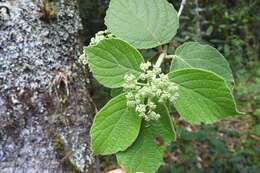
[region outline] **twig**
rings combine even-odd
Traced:
[[[183,10],[186,4],[186,1],[188,0],[182,0],[180,7],[180,8],[177,15],[179,16],[177,17],[180,17]]]
[[[155,65],[155,67],[160,67],[163,62],[163,61],[167,54],[164,52],[162,52],[159,57]]]
[[[198,0],[195,0],[195,4],[196,8],[195,10],[196,14],[196,32],[198,40],[201,40],[201,22],[200,24],[201,17],[199,11],[199,4]]]
[[[161,52],[162,50],[162,52],[157,60],[156,65],[155,63],[155,67],[160,67],[167,55],[167,46],[166,48],[162,48],[160,45],[159,49]],[[178,15],[179,18],[186,4],[187,0],[182,0],[180,7],[180,8],[177,15]]]
[[[161,52],[155,64],[155,67],[160,67],[167,55],[168,46],[166,45],[162,46],[161,47],[161,51],[159,52]]]

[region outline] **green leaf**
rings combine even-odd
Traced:
[[[166,0],[111,0],[105,19],[105,23],[109,31],[110,31],[118,37],[123,39],[135,46],[137,48],[144,49],[151,48],[170,42],[175,35],[177,31],[179,24],[179,20],[177,16],[177,13],[173,6]]]
[[[95,117],[93,124],[90,131],[91,141],[91,148],[94,154],[100,154],[105,155],[117,153],[119,151],[123,151],[129,147],[133,143],[137,137],[140,129],[141,124],[141,120],[139,116],[131,109],[127,108],[125,95],[119,95],[110,101],[99,111]]]
[[[112,38],[110,39],[105,39],[101,41],[96,45],[87,47],[85,50],[89,61],[90,68],[93,73],[94,77],[102,84],[107,87],[113,88],[117,88],[121,87],[124,82],[124,78],[125,74],[130,73],[137,75],[141,72],[140,67],[139,69],[141,63],[144,62],[143,58],[139,51],[124,41],[118,39]]]
[[[120,165],[125,169],[127,173],[137,173],[135,172],[151,173],[155,172],[163,162],[163,154],[165,149],[165,145],[169,144],[173,140],[175,135],[171,121],[169,117],[169,112],[165,106],[160,105],[155,111],[160,112],[161,118],[157,121],[147,122],[143,122],[141,130],[139,135],[137,139],[134,144],[125,151],[117,153],[117,159]]]
[[[212,123],[227,117],[232,116],[239,114],[236,109],[236,106],[231,92],[223,78],[214,73],[205,70],[199,69],[184,69],[171,72],[168,75],[171,81],[175,82],[179,87],[179,96],[176,102],[175,106],[180,115],[188,122],[197,124],[202,122],[205,123]]]
[[[112,96],[110,97],[115,97],[123,93],[123,88],[112,88],[111,91],[110,95]]]
[[[215,73],[223,77],[229,83],[233,83],[234,81],[231,69],[228,62],[227,61],[221,53],[216,49],[208,45],[204,45],[200,44],[197,42],[188,42],[178,47],[175,54],[177,55],[172,62],[171,67],[171,71],[179,69],[188,68],[199,68],[214,72]]]

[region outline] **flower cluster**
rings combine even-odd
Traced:
[[[95,37],[91,38],[90,45],[94,45],[98,44],[101,40],[108,38],[116,37],[114,35],[109,32],[110,31],[104,30],[106,31],[100,31],[95,34]]]
[[[169,101],[174,103],[178,97],[178,86],[174,83],[169,80],[168,76],[162,73],[159,67],[152,66],[150,62],[140,64],[142,72],[138,77],[132,74],[128,74],[124,77],[125,82],[123,86],[124,90],[126,93],[127,102],[127,106],[130,107],[135,108],[135,111],[138,112],[139,116],[143,118],[147,121],[152,120],[157,120],[161,116],[155,112],[156,107],[156,102],[163,103]]]
[[[83,50],[83,54],[80,56],[78,61],[80,61],[78,62],[84,65],[88,65],[88,59],[84,48]]]
[[[90,44],[88,45],[94,45],[98,44],[101,40],[108,38],[111,38],[116,36],[112,34],[106,30],[104,31],[100,31],[95,34],[95,37],[91,38]],[[87,54],[86,56],[85,50],[85,48],[83,53],[79,58],[79,62],[84,65],[87,65],[88,63]]]

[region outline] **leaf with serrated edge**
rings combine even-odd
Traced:
[[[202,122],[205,123],[212,123],[222,119],[228,117],[240,114],[237,111],[234,99],[224,79],[220,76],[212,72],[200,69],[183,69],[181,70],[173,71],[168,74],[170,80],[176,83],[179,87],[179,91],[178,89],[179,96],[176,102],[175,106],[180,115],[187,121],[191,123],[198,124]]]
[[[91,141],[91,148],[94,154],[98,154],[107,155],[116,153],[119,151],[123,151],[129,147],[133,143],[137,137],[140,129],[141,123],[141,119],[134,110],[129,109],[126,104],[126,99],[124,93],[112,99],[99,111],[95,117],[93,124],[90,131]]]
[[[177,16],[177,13],[173,6],[166,0],[111,0],[105,19],[105,23],[109,31],[110,31],[118,37],[123,39],[135,46],[136,48],[143,49],[152,48],[170,42],[175,35],[177,31],[179,24],[179,20]]]
[[[120,165],[125,169],[127,173],[137,173],[135,172],[151,173],[155,172],[159,167],[163,161],[163,154],[165,149],[165,145],[167,145],[173,140],[175,136],[167,108],[163,105],[159,105],[156,111],[161,115],[160,119],[156,121],[147,122],[143,122],[141,130],[136,142],[125,151],[117,153],[117,159]]]
[[[229,84],[234,82],[234,81],[231,69],[228,62],[227,61],[221,53],[216,49],[215,48],[208,45],[204,45],[197,42],[187,42],[177,48],[176,53],[175,51],[176,56],[173,60],[171,66],[171,71],[179,69],[188,68],[199,68],[214,72],[215,73],[223,77]]]
[[[144,60],[140,52],[126,42],[119,39],[112,38],[108,39],[105,39],[99,42],[97,45],[89,46],[85,49],[89,62],[90,69],[93,73],[94,77],[103,85],[110,88],[117,88],[121,87],[124,82],[124,78],[125,74],[131,73],[132,74],[137,75],[141,74],[140,65]]]

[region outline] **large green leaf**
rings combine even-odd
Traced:
[[[124,41],[118,39],[113,38],[109,39],[105,39],[101,41],[96,45],[90,46],[85,49],[89,62],[90,68],[93,74],[98,81],[106,87],[115,88],[121,87],[124,81],[125,74],[130,73],[137,75],[140,73],[140,64],[144,61],[142,56],[139,51]]]
[[[173,131],[173,127],[169,115],[167,108],[164,106],[160,105],[156,111],[161,113],[161,117],[158,121],[146,122],[143,123],[140,133],[137,139],[134,144],[125,151],[120,152],[116,155],[119,163],[126,171],[128,173],[137,173],[135,172],[151,173],[155,172],[159,167],[163,161],[163,156],[165,145],[169,144],[175,137],[175,133]]]
[[[107,14],[105,18],[105,23],[109,31],[110,31],[118,37],[123,39],[134,45],[137,48],[151,48],[170,42],[175,35],[178,28],[179,22],[176,11],[172,5],[166,0],[111,0]]]
[[[205,70],[199,69],[184,69],[171,72],[168,75],[171,81],[175,82],[179,87],[179,96],[176,102],[175,106],[180,115],[188,122],[197,124],[202,122],[205,123],[212,123],[224,118],[238,114],[234,100],[230,90],[227,85],[224,79],[218,75],[214,73]]]
[[[219,75],[223,77],[224,79],[230,83],[234,81],[231,69],[228,62],[227,61],[221,53],[216,49],[208,45],[199,44],[198,42],[187,42],[177,48],[176,53],[175,52],[176,56],[172,61],[171,70],[174,70],[186,68],[200,68],[214,72]]]
[[[133,143],[137,137],[140,129],[141,124],[141,120],[139,116],[134,111],[127,108],[125,95],[119,95],[110,101],[99,111],[95,117],[93,124],[90,131],[91,141],[91,148],[95,154],[100,154],[104,155],[113,154],[119,151],[123,151],[129,147]]]

